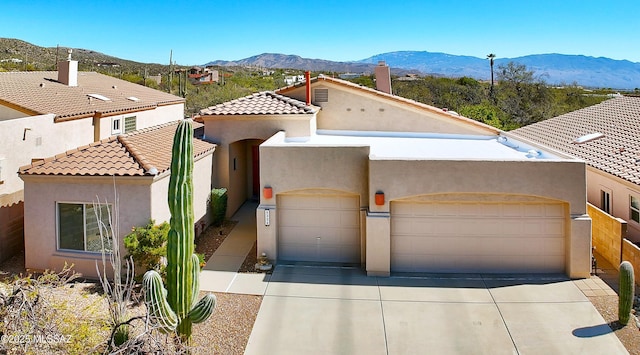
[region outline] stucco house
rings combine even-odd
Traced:
[[[258,254],[264,252],[275,262],[330,262],[360,265],[371,275],[388,275],[395,272],[480,272],[565,273],[571,277],[588,277],[590,272],[591,240],[591,221],[586,211],[585,161],[524,143],[511,134],[443,110],[391,94],[388,67],[381,65],[376,70],[378,90],[366,88],[343,80],[322,76],[273,92],[263,92],[201,110],[199,120],[204,121],[206,138],[217,144],[212,185],[229,188],[229,215],[247,199],[258,198],[257,219]]]
[[[184,118],[184,99],[173,95],[98,73],[78,71],[78,62],[70,59],[58,63],[58,71],[38,72],[0,72],[0,261],[6,258],[23,248],[23,181],[16,175],[19,167],[111,136]]]
[[[113,212],[117,201],[118,211],[114,224],[121,237],[127,235],[133,227],[145,225],[152,219],[159,223],[170,219],[167,201],[173,136],[177,125],[176,121],[104,139],[28,165],[20,168],[19,175],[24,182],[25,224],[25,266],[30,269],[40,270],[49,269],[60,270],[65,263],[74,264],[74,269],[87,277],[97,276],[95,262],[101,259],[102,245],[97,227],[94,203],[100,203],[105,222],[108,223],[105,205]],[[207,202],[211,187],[212,159],[215,145],[202,139],[203,126],[195,122],[194,149],[194,208],[196,227],[208,225]],[[122,256],[127,253],[121,244]]]
[[[640,243],[640,97],[617,97],[592,106],[514,130],[512,134],[529,141],[549,147],[586,161],[587,189],[587,198],[590,203],[613,216],[625,220],[627,224],[627,238],[633,242]]]

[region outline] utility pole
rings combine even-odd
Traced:
[[[168,87],[168,91],[171,95],[172,90],[172,86],[173,70],[172,51],[171,49],[170,54],[169,73],[169,80]]]

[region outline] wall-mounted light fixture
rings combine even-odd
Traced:
[[[273,195],[272,187],[264,187],[263,192],[263,197],[266,199],[271,199]]]
[[[377,191],[375,194],[375,203],[376,205],[381,206],[385,204],[385,197],[384,192],[380,191]]]

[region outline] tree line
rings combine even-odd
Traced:
[[[555,87],[547,85],[542,77],[522,64],[511,62],[497,67],[496,76],[497,80],[492,91],[490,83],[467,77],[453,78],[435,76],[415,77],[392,77],[393,94],[437,107],[454,111],[462,115],[504,130],[510,130],[599,103],[608,98],[612,90],[586,90],[574,83]],[[139,73],[121,73],[117,76],[127,80],[185,97],[186,101],[185,116],[196,115],[201,109],[255,93],[260,91],[275,90],[285,86],[284,75],[302,74],[302,71],[289,71],[282,69],[276,69],[269,75],[265,75],[260,71],[244,68],[229,68],[219,67],[221,80],[218,84],[194,85],[186,79],[182,82],[178,75],[173,75],[170,83],[168,75],[164,76],[160,85],[146,79]],[[349,80],[360,85],[375,88],[375,80],[373,75],[366,75]],[[333,75],[335,73],[315,72],[312,76],[320,74]]]

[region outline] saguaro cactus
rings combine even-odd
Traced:
[[[618,315],[620,324],[625,325],[628,323],[633,302],[635,290],[634,277],[634,270],[632,265],[629,261],[624,261],[620,264],[619,275],[619,300]]]
[[[192,181],[193,163],[193,131],[190,121],[184,120],[179,123],[174,137],[168,200],[171,217],[167,245],[166,290],[163,286],[161,276],[154,270],[147,271],[143,278],[143,286],[145,293],[145,302],[152,318],[163,331],[177,331],[184,340],[189,340],[191,333],[192,323],[204,322],[212,314],[216,301],[215,296],[210,293],[196,303],[199,290],[199,277],[200,269],[198,256],[194,254],[194,238],[193,185]]]

